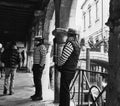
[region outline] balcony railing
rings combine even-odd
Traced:
[[[91,73],[98,74],[102,76],[106,76],[107,78],[107,73],[99,72],[94,72],[90,70],[78,69],[77,68],[76,74],[71,84],[70,89],[71,94],[71,98],[73,101],[77,92],[77,96],[78,96],[76,101],[75,102],[76,106],[104,106],[105,102],[105,97],[103,100],[102,96],[105,91],[107,87],[106,85],[103,89],[102,87],[102,89],[96,85],[92,85],[87,77],[87,73]],[[84,89],[84,83],[86,83],[87,87],[86,88],[88,89]],[[87,94],[87,100],[85,100],[85,94]],[[75,82],[77,81],[78,86],[77,87]],[[77,80],[78,78],[78,82]]]
[[[100,60],[108,62],[108,53],[94,52],[90,52],[90,59],[93,59]],[[81,52],[80,57],[80,59],[86,59],[86,52]]]

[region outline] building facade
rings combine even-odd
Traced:
[[[109,28],[104,24],[106,23],[109,16],[109,0],[84,0],[84,1],[81,7],[82,12],[81,16],[82,14],[82,19],[81,23],[82,21],[81,32],[81,37],[84,38],[86,43],[95,44],[99,43],[104,40],[106,39],[107,40],[109,36]],[[91,46],[93,45],[88,45]],[[99,50],[102,51],[103,51],[103,50]],[[101,49],[101,47],[99,48]]]

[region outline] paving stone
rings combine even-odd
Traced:
[[[34,94],[34,89],[33,78],[32,73],[24,73],[18,72],[16,73],[15,82],[15,88],[14,86],[15,93],[12,95],[5,95],[4,97],[3,93],[3,89],[4,77],[1,79],[0,80],[0,106],[58,106],[58,104],[53,103],[53,97],[50,101],[50,98],[48,98],[42,101],[32,101],[30,98],[30,96]],[[50,96],[49,94],[48,96]]]

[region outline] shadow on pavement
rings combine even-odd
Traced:
[[[6,95],[0,94],[0,97],[2,97]]]

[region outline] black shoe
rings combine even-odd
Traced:
[[[15,93],[11,91],[10,91],[9,95],[13,95]]]
[[[36,97],[38,95],[35,94],[30,97],[31,99]]]
[[[35,97],[31,99],[34,101],[43,100],[43,98],[41,97]]]
[[[3,75],[1,75],[1,78],[3,78]]]
[[[4,95],[7,95],[7,91],[6,88],[3,92]]]

